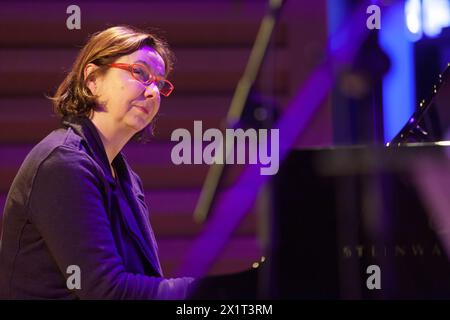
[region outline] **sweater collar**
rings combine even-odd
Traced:
[[[111,170],[109,162],[104,145],[97,129],[91,120],[86,117],[68,116],[63,118],[62,122],[63,126],[72,128],[77,134],[81,136],[88,150],[91,155],[101,167],[104,172],[105,176],[110,184],[116,186],[116,181],[113,176]],[[122,154],[121,152],[113,159],[113,164],[120,163],[118,164],[123,164]]]

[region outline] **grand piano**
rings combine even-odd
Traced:
[[[265,262],[258,268],[232,275],[209,277],[198,281],[191,299],[450,299],[450,144],[450,108],[450,62],[433,88],[428,99],[421,101],[418,108],[395,138],[386,146],[373,147],[361,146],[328,148],[292,151],[271,183],[273,198],[265,234],[269,235]]]

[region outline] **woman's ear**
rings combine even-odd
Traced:
[[[84,71],[84,80],[86,84],[86,85],[94,96],[98,94],[97,90],[98,80],[98,76],[97,78],[95,74],[93,74],[99,67],[94,64],[90,63],[85,66]]]

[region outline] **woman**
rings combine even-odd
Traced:
[[[143,138],[159,109],[160,95],[169,96],[174,87],[166,78],[172,67],[172,55],[166,44],[154,36],[125,26],[110,28],[94,35],[80,52],[70,72],[59,87],[53,99],[56,113],[62,118],[63,128],[53,131],[35,147],[26,158],[13,182],[6,201],[0,255],[0,297],[8,299],[153,299],[180,299],[186,297],[191,278],[164,279],[158,258],[158,250],[148,218],[148,211],[140,178],[132,171],[120,151],[131,138]]]

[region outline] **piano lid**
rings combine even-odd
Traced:
[[[434,85],[428,98],[421,101],[418,108],[399,132],[387,145],[392,146],[413,143],[423,143],[436,142],[450,140],[450,61],[443,72],[439,76],[437,84]]]

